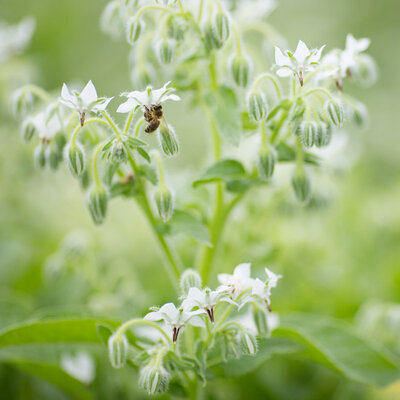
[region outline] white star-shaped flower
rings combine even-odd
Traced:
[[[32,118],[32,122],[37,130],[39,138],[43,141],[48,141],[52,140],[55,136],[61,129],[61,124],[58,116],[54,113],[45,110]]]
[[[300,40],[294,53],[287,51],[284,53],[277,47],[275,47],[275,64],[279,67],[276,72],[279,77],[288,77],[294,74],[298,76],[301,86],[303,85],[304,74],[314,69],[315,65],[319,63],[320,58],[325,45],[317,49],[309,50],[306,44]]]
[[[15,25],[8,25],[4,22],[0,22],[0,63],[6,62],[10,58],[23,52],[30,41],[34,31],[35,27],[35,22],[33,18],[29,17],[24,19],[19,23]]]
[[[90,384],[94,380],[95,376],[95,364],[94,360],[88,353],[84,352],[79,352],[77,355],[63,354],[61,360],[61,366],[63,370],[73,377],[86,384]]]
[[[67,107],[78,111],[81,117],[81,125],[83,125],[86,113],[91,112],[97,112],[104,111],[113,97],[109,98],[99,98],[95,87],[91,80],[90,80],[81,92],[79,93],[75,91],[71,92],[66,84],[64,83],[62,88],[61,95],[59,99],[60,103]]]
[[[237,304],[229,298],[227,292],[216,290],[215,292],[208,288],[202,290],[196,287],[191,287],[188,292],[187,298],[183,301],[182,306],[184,309],[191,310],[195,307],[206,310],[211,322],[214,322],[214,308],[220,301],[227,302],[233,304]]]
[[[149,106],[153,104],[159,104],[167,100],[178,101],[180,100],[180,97],[174,94],[175,89],[171,87],[167,87],[170,83],[169,80],[163,87],[159,89],[155,89],[151,86],[147,87],[145,91],[139,91],[127,92],[120,95],[128,98],[129,99],[118,107],[117,112],[122,113],[127,113],[132,111],[141,106]]]
[[[176,342],[180,329],[187,324],[199,327],[204,327],[204,320],[198,316],[207,312],[202,309],[191,311],[182,307],[178,308],[172,303],[165,303],[159,310],[148,313],[144,318],[145,320],[152,321],[163,321],[169,326],[173,328],[173,341]]]
[[[236,295],[237,296],[252,287],[252,280],[250,276],[250,270],[251,264],[247,263],[243,263],[236,267],[233,274],[219,274],[218,279],[222,286],[218,289],[222,291],[224,290]]]

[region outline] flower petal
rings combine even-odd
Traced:
[[[127,113],[135,109],[139,104],[136,99],[128,98],[129,99],[125,102],[119,105],[118,109],[117,110],[118,113]]]
[[[276,72],[278,76],[283,77],[288,77],[292,75],[293,75],[293,71],[289,68],[288,67],[285,67],[278,69]]]
[[[97,92],[95,87],[91,80],[90,80],[81,92],[79,96],[81,99],[84,105],[86,106],[93,102],[97,100],[98,96],[97,97]]]
[[[276,47],[275,48],[275,63],[279,66],[284,66],[289,65],[291,64],[290,57],[287,57],[289,56],[283,54],[280,48]]]
[[[235,278],[245,279],[250,278],[250,272],[251,264],[249,263],[244,263],[240,264],[235,268],[234,273]]]
[[[310,54],[310,52],[307,46],[303,41],[299,40],[297,47],[293,56],[297,61],[299,64],[303,64],[305,60]]]

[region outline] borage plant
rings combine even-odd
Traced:
[[[223,240],[224,228],[232,211],[248,195],[267,185],[273,191],[281,163],[293,163],[292,177],[288,181],[298,202],[306,206],[313,194],[312,173],[324,161],[312,150],[330,145],[339,129],[347,122],[359,127],[365,126],[368,117],[364,105],[345,91],[345,80],[351,80],[367,87],[376,80],[376,67],[371,57],[365,54],[370,41],[347,35],[345,50],[335,49],[326,54],[325,46],[310,49],[301,39],[294,51],[287,50],[284,39],[264,20],[274,7],[270,1],[167,1],[115,0],[108,4],[102,16],[102,28],[115,37],[125,37],[132,48],[130,56],[132,80],[135,90],[122,93],[116,116],[110,115],[109,104],[114,98],[99,97],[91,80],[81,91],[70,90],[65,83],[58,98],[35,86],[22,87],[14,97],[14,110],[23,116],[22,137],[26,141],[39,139],[33,155],[38,168],[58,168],[63,160],[73,176],[87,193],[86,202],[89,213],[96,225],[104,222],[111,199],[120,196],[134,199],[146,217],[159,243],[164,264],[179,297],[180,305],[168,303],[140,318],[131,320],[114,329],[99,324],[99,332],[107,343],[111,364],[118,369],[127,363],[139,369],[139,384],[151,394],[172,390],[196,398],[200,381],[204,383],[215,376],[239,375],[250,371],[274,353],[304,353],[306,346],[314,346],[312,353],[320,352],[338,370],[359,381],[384,384],[393,379],[395,367],[365,342],[329,320],[323,322],[310,318],[282,318],[280,328],[278,316],[271,314],[270,296],[280,277],[266,268],[264,278],[250,278],[250,264],[239,264],[232,275],[218,274],[220,286],[213,290],[208,287]],[[178,157],[181,146],[166,104],[170,101],[179,101],[181,97],[200,110],[209,135],[208,165],[203,172],[192,177],[190,185],[197,190],[206,190],[207,198],[182,196],[176,199],[164,173],[163,157]],[[363,362],[352,365],[342,351],[332,357],[325,355],[333,343],[317,328],[321,323],[326,331],[354,344],[353,356],[375,364],[376,374],[373,379],[363,368]],[[199,241],[199,248],[194,250],[191,265],[184,265],[169,236],[180,231]],[[246,141],[255,142],[257,150],[251,154],[239,151]],[[148,135],[158,135],[159,147],[149,150]],[[301,344],[282,337],[289,333],[305,337]],[[145,325],[146,331],[136,331],[135,325]],[[119,125],[120,114],[126,114],[125,123]]]

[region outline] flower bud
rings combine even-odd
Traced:
[[[65,154],[65,160],[68,167],[70,171],[74,177],[78,177],[82,174],[85,169],[85,156],[83,146],[80,144],[75,142],[71,142],[66,146],[64,156]]]
[[[129,44],[133,45],[140,37],[142,31],[144,27],[143,22],[139,19],[135,17],[131,17],[128,21],[127,23],[126,30],[126,37]]]
[[[372,86],[376,82],[378,74],[378,69],[375,62],[369,55],[365,54],[360,54],[358,58],[358,62],[356,66],[352,71],[354,77],[357,82],[361,85],[367,87]]]
[[[23,123],[21,127],[21,137],[24,142],[29,142],[33,137],[36,131],[36,127],[32,120],[29,118],[23,122]]]
[[[24,87],[19,89],[18,89],[12,94],[11,99],[11,109],[14,115],[19,116],[26,115],[32,108],[34,100],[32,93],[28,91]]]
[[[267,312],[265,307],[263,308],[259,307],[256,303],[253,303],[253,319],[259,336],[264,337],[265,337],[269,335],[269,328],[268,323]]]
[[[349,118],[353,125],[359,128],[363,129],[367,126],[369,122],[368,113],[367,109],[364,104],[360,102],[356,102],[356,103],[349,104],[347,113]]]
[[[60,153],[55,143],[53,142],[52,142],[47,146],[46,151],[46,163],[51,169],[55,170],[58,166],[61,159]]]
[[[256,336],[254,334],[247,330],[241,330],[239,334],[239,337],[241,352],[246,355],[255,355],[257,352],[258,348]]]
[[[106,216],[107,210],[108,200],[108,196],[106,191],[104,187],[99,185],[94,185],[90,190],[88,194],[86,202],[88,210],[91,216],[94,223],[100,225],[104,220]]]
[[[121,6],[121,2],[117,0],[108,3],[101,16],[100,24],[103,31],[115,37],[117,37],[121,35],[123,31],[122,26],[123,28],[123,22],[121,16],[121,12],[120,8]]]
[[[315,144],[315,139],[318,133],[317,128],[318,130],[317,125],[315,121],[303,121],[300,126],[301,138],[303,144],[307,147],[311,147]]]
[[[62,153],[67,142],[67,139],[65,133],[62,131],[58,131],[54,138],[54,142],[60,154],[62,154]]]
[[[174,156],[178,154],[179,150],[179,143],[176,135],[174,131],[173,127],[166,123],[163,118],[160,125],[159,134],[159,139],[161,147],[165,155],[170,156]]]
[[[342,126],[344,121],[344,111],[343,106],[340,100],[336,99],[331,99],[326,103],[325,108],[330,120],[333,124],[334,125],[338,127]]]
[[[186,296],[190,288],[195,287],[201,289],[202,287],[202,280],[198,272],[192,269],[186,269],[181,276],[180,283],[180,287],[183,295]]]
[[[258,122],[266,118],[268,113],[267,105],[266,100],[262,92],[257,91],[253,91],[249,94],[248,99],[248,107],[249,115],[254,121]]]
[[[320,120],[317,124],[317,134],[315,138],[315,145],[318,147],[322,147],[328,145],[331,139],[332,131],[332,129],[331,125],[325,122],[321,121]]]
[[[250,72],[251,67],[248,58],[240,55],[235,55],[231,61],[231,70],[233,78],[236,84],[241,87],[246,87],[248,83]]]
[[[35,166],[39,169],[41,169],[45,168],[46,164],[46,158],[45,149],[45,145],[42,143],[41,143],[35,148],[34,153],[34,162]]]
[[[81,175],[79,177],[79,182],[82,189],[87,189],[89,186],[91,182],[89,174],[89,173],[86,168]]]
[[[158,57],[161,64],[167,65],[171,63],[173,58],[175,45],[173,41],[171,40],[164,40],[159,43],[158,48]]]
[[[183,40],[185,36],[186,27],[187,25],[185,19],[181,17],[170,17],[167,22],[167,36],[172,39],[179,41]]]
[[[277,153],[273,147],[268,147],[262,146],[258,155],[257,165],[260,179],[264,180],[268,180],[273,174],[275,167],[277,159]]]
[[[122,163],[127,161],[128,155],[126,148],[124,144],[121,140],[115,140],[111,149],[111,158],[113,162],[118,163]]]
[[[207,22],[203,28],[204,32],[204,43],[207,50],[210,51],[214,49],[218,49],[222,47],[223,43],[219,38],[216,33],[211,22]]]
[[[140,371],[139,380],[139,386],[146,391],[151,395],[158,393],[163,393],[168,390],[169,382],[171,378],[169,372],[161,365],[157,365],[157,363],[150,363],[142,368]]]
[[[128,343],[127,339],[124,334],[118,335],[115,333],[109,337],[108,344],[108,351],[109,357],[112,367],[119,368],[123,367],[125,363],[127,358],[128,348]]]
[[[223,43],[228,39],[230,32],[230,24],[228,16],[224,13],[222,12],[218,12],[213,16],[212,21],[212,26],[214,33],[215,36],[219,42]]]
[[[293,190],[296,197],[298,201],[302,203],[307,204],[311,197],[311,180],[308,174],[304,168],[297,168],[294,173],[291,181]]]
[[[159,185],[156,190],[154,195],[154,199],[161,219],[166,222],[172,217],[173,211],[173,196],[170,190],[164,185]]]

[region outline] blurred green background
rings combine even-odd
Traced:
[[[397,308],[397,325],[385,327],[386,321],[368,324],[372,304],[380,310],[393,309],[400,301],[400,140],[397,123],[400,58],[398,50],[400,2],[396,0],[281,0],[269,20],[288,40],[292,48],[300,38],[312,46],[343,47],[348,31],[356,37],[371,37],[370,53],[380,66],[379,83],[367,90],[348,86],[349,91],[368,105],[371,122],[368,130],[352,138],[361,147],[360,155],[350,169],[333,176],[335,191],[330,201],[314,208],[300,209],[285,203],[281,193],[273,195],[266,191],[249,200],[249,223],[244,226],[233,218],[221,259],[221,269],[229,270],[241,261],[252,261],[256,267],[271,265],[285,277],[274,294],[274,309],[307,311],[334,316],[361,324],[363,331],[368,329],[393,352],[400,354],[400,316]],[[19,320],[62,312],[69,314],[88,310],[127,318],[143,314],[148,307],[170,299],[173,292],[165,285],[155,242],[141,215],[131,202],[118,199],[112,202],[106,223],[99,228],[93,226],[83,206],[83,193],[65,170],[39,172],[33,169],[32,148],[21,144],[17,124],[6,111],[7,103],[1,103],[0,205],[0,329]],[[129,46],[120,41],[115,42],[100,31],[99,19],[106,0],[0,0],[0,19],[15,23],[27,15],[35,16],[37,27],[33,40],[26,53],[13,63],[25,62],[32,66],[26,76],[18,76],[19,80],[31,79],[45,89],[58,91],[63,82],[85,82],[92,78],[100,95],[112,95],[132,88],[127,61]],[[221,399],[259,398],[274,399],[400,399],[399,389],[393,388],[380,392],[346,382],[334,374],[302,362],[273,359],[255,374],[232,382],[211,384],[210,398]],[[167,165],[172,172],[189,165],[192,169],[203,165],[205,144],[202,133],[186,129],[187,124],[196,120],[185,105],[185,117],[175,104],[170,109],[184,149],[178,160]],[[50,279],[47,273],[57,261],[61,242],[67,234],[78,229],[84,230],[89,242],[67,270]],[[15,372],[2,366],[0,385],[4,384],[16,398],[57,398],[51,389],[23,375],[13,388],[8,378]],[[126,372],[118,375],[111,371],[98,398],[128,398],[134,382]],[[188,263],[191,241],[183,241],[182,249]],[[19,388],[29,386],[30,394],[25,397]],[[3,92],[13,85],[12,81],[3,83]],[[254,392],[247,392],[250,382]]]

